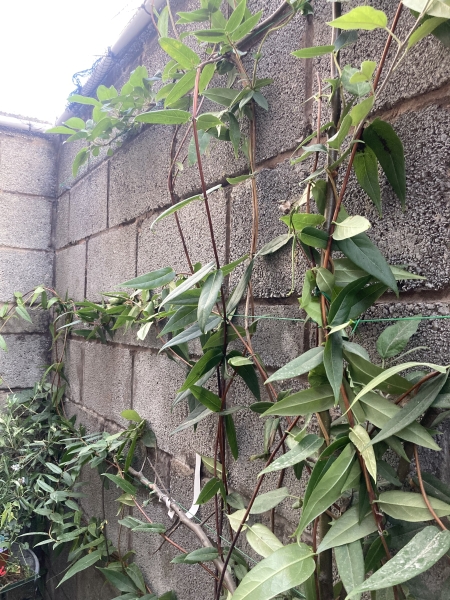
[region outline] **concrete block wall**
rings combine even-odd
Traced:
[[[41,283],[50,287],[53,283],[53,263],[52,222],[53,203],[56,194],[57,154],[54,141],[42,135],[0,129],[0,304],[12,302],[15,292],[27,293]],[[8,353],[0,352],[0,376],[3,380],[0,389],[22,389],[30,387],[42,377],[42,366],[48,362],[49,342],[46,317],[32,310],[32,324],[20,319],[12,319],[2,331],[9,349]]]
[[[118,289],[122,281],[168,265],[183,273],[188,269],[173,218],[150,230],[153,219],[171,204],[166,184],[172,128],[149,126],[109,158],[98,158],[84,166],[75,180],[71,175],[71,164],[79,145],[59,145],[57,161],[54,147],[46,138],[0,133],[0,206],[14,226],[0,227],[0,301],[8,301],[14,291],[53,281],[58,292],[79,299],[100,300],[102,292]],[[351,214],[364,214],[373,222],[369,234],[390,261],[425,276],[427,280],[402,283],[400,300],[388,293],[371,313],[372,318],[416,314],[448,315],[450,300],[449,238],[450,51],[431,38],[415,48],[377,105],[377,114],[393,124],[405,144],[408,190],[405,214],[382,176],[383,216],[380,220],[368,198],[352,186],[345,202]],[[188,507],[192,501],[195,453],[210,455],[215,423],[205,420],[195,430],[171,436],[171,432],[187,415],[186,407],[179,405],[172,411],[172,401],[186,374],[158,350],[161,346],[153,333],[143,342],[138,341],[134,332],[120,333],[107,345],[74,337],[68,343],[66,370],[70,385],[66,400],[68,415],[74,414],[90,430],[115,430],[125,424],[119,412],[132,407],[147,419],[158,438],[159,454],[151,459],[172,496]],[[260,216],[259,247],[284,231],[280,205],[299,199],[303,190],[298,184],[306,176],[308,165],[290,166],[289,157],[301,139],[315,128],[316,105],[307,99],[315,93],[315,71],[326,77],[329,67],[327,57],[302,62],[289,54],[297,48],[329,43],[330,2],[315,0],[315,15],[307,18],[297,15],[287,27],[267,39],[257,76],[274,78],[274,85],[266,89],[270,113],[257,108],[257,181]],[[306,264],[301,254],[295,255],[293,283],[289,248],[263,258],[255,265],[253,285],[257,314],[282,317],[286,320],[261,319],[254,346],[273,371],[309,348],[310,329],[294,319],[304,317],[297,306]],[[224,178],[241,174],[248,169],[242,153],[236,162],[230,147],[216,143],[204,164],[208,188],[220,182],[224,188],[211,197],[211,212],[222,264],[246,254],[250,246],[251,192],[248,181],[231,188]],[[152,555],[160,541],[135,533],[121,538],[124,545],[137,551],[136,561],[144,568],[150,586],[159,594],[173,587],[181,600],[210,600],[210,582],[200,568],[170,565],[173,549]],[[7,330],[12,352],[3,365],[15,387],[31,386],[46,355],[45,324],[36,317],[32,327]],[[262,419],[242,411],[235,416],[241,455],[239,464],[230,463],[230,483],[237,492],[248,494],[262,465],[249,457],[262,451]],[[180,216],[188,247],[195,261],[207,262],[213,258],[203,205],[192,203]],[[163,68],[167,59],[150,33],[136,42],[130,63],[114,70],[105,83],[121,85],[135,65],[145,64],[151,74]],[[447,365],[450,337],[447,321],[423,321],[415,344],[430,346],[429,360]],[[343,62],[359,67],[361,60],[381,57],[385,32],[361,33],[362,45],[343,51]],[[79,577],[76,586],[64,586],[64,597],[73,600],[107,596],[92,571],[90,578]],[[450,483],[449,433],[443,428],[443,452],[439,459],[426,454],[427,466]],[[176,182],[176,192],[182,199],[199,192],[200,185],[196,167],[186,167]],[[88,499],[82,504],[87,515],[103,509],[99,479],[89,473]],[[277,529],[285,540],[299,518],[286,501],[278,510]],[[110,536],[117,539],[114,494],[107,493],[104,502]],[[373,350],[376,338],[385,324],[361,325],[354,338],[368,340]],[[229,396],[235,404],[248,405],[255,401],[241,383]],[[155,521],[170,523],[162,505],[151,502],[146,509]],[[251,10],[262,9],[266,18],[275,9],[271,0],[248,0]],[[173,539],[189,551],[195,549],[196,541],[179,529]],[[288,477],[285,481],[293,495],[300,495],[305,483]],[[394,5],[386,0],[367,0],[370,4],[393,15]],[[197,2],[180,0],[174,8],[178,10],[197,8]],[[243,266],[230,277],[230,287],[236,284]],[[53,244],[49,235],[54,194]],[[406,10],[400,31],[411,26]],[[199,511],[201,518],[209,514],[209,505]],[[358,2],[352,0],[344,6],[346,11]],[[151,479],[153,472],[147,464],[146,472]],[[268,477],[265,490],[275,481]]]

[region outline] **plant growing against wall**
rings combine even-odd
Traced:
[[[164,227],[164,218],[175,216],[191,274],[178,274],[169,265],[122,284],[132,292],[110,292],[100,304],[86,302],[71,306],[71,329],[80,321],[90,323],[90,329],[76,330],[81,336],[105,338],[119,328],[137,325],[142,340],[154,326],[163,340],[162,349],[188,373],[173,403],[187,402],[189,415],[174,432],[180,433],[205,419],[215,419],[218,428],[208,463],[214,475],[201,492],[196,503],[214,502],[216,532],[213,540],[196,531],[203,548],[177,557],[176,562],[214,562],[210,572],[215,586],[211,596],[247,600],[304,597],[308,599],[359,598],[369,590],[374,598],[415,598],[413,578],[429,569],[450,550],[450,535],[444,518],[450,514],[450,489],[421,470],[417,446],[439,451],[435,438],[436,410],[448,408],[448,368],[426,362],[397,362],[416,329],[409,322],[400,322],[382,332],[377,345],[381,364],[371,361],[366,349],[350,340],[354,322],[389,289],[398,295],[397,281],[418,277],[388,263],[366,234],[371,225],[363,215],[349,215],[343,206],[351,174],[381,212],[380,167],[403,207],[407,204],[403,145],[389,122],[370,117],[377,99],[411,47],[433,32],[448,44],[449,5],[445,0],[403,0],[390,27],[385,13],[370,6],[359,6],[341,15],[340,3],[332,3],[331,45],[295,50],[292,54],[300,59],[331,55],[331,76],[319,86],[317,97],[317,128],[292,155],[292,164],[309,161],[312,173],[301,182],[305,194],[282,219],[288,231],[258,250],[258,200],[256,184],[256,105],[269,109],[262,91],[271,81],[257,76],[266,37],[298,13],[310,13],[313,2],[286,3],[266,21],[250,13],[244,0],[229,3],[230,11],[221,11],[221,2],[213,0],[188,13],[179,13],[179,24],[206,23],[209,27],[168,37],[169,5],[155,19],[162,48],[171,58],[158,83],[142,68],[136,69],[122,89],[100,87],[96,99],[82,100],[95,106],[91,120],[76,118],[51,131],[87,141],[75,159],[74,172],[92,155],[113,147],[125,133],[152,122],[173,127],[168,183],[173,205],[155,220],[153,227]],[[308,263],[300,303],[316,333],[316,346],[270,375],[252,345],[258,322],[253,306],[252,275],[255,265],[287,244],[300,250]],[[221,265],[210,210],[216,189],[207,190],[201,158],[212,142],[230,143],[236,155],[242,151],[248,158],[249,174],[227,181],[234,186],[248,179],[252,189],[253,222],[249,254],[228,265]],[[235,411],[249,409],[265,418],[264,463],[249,502],[228,489],[228,460],[239,460],[239,446],[233,419]],[[285,469],[292,469],[299,480],[305,472],[308,482],[299,503],[300,518],[291,543],[284,546],[271,529],[247,518],[271,511],[290,494],[282,485]],[[193,202],[202,203],[207,214],[214,260],[206,265],[196,264],[188,251],[178,213]],[[166,500],[174,511],[177,504],[131,465],[136,438],[129,438],[128,458],[115,460],[116,473],[109,476],[126,493],[120,502],[137,504],[135,480]],[[339,55],[344,46],[357,43],[357,30],[386,30],[386,45],[382,57],[355,65],[341,65]],[[202,193],[179,201],[173,187],[187,162],[198,166]],[[229,389],[240,378],[256,398],[250,407],[229,405]],[[415,24],[402,40],[395,36],[404,4],[417,12]],[[241,534],[262,560],[251,569],[238,551]],[[293,393],[279,384],[307,374],[310,387]],[[278,488],[259,495],[266,473],[280,472]],[[245,261],[244,273],[228,296],[225,281]],[[198,339],[202,349],[201,357],[190,355],[188,342]],[[215,112],[201,112],[204,97],[218,105]],[[225,87],[212,87],[215,74],[228,76]],[[392,43],[398,46],[388,69],[385,61]],[[405,487],[413,457],[417,476]],[[200,45],[201,56],[185,41],[188,35]],[[396,471],[385,455],[389,449],[397,456]],[[84,451],[77,440],[72,452],[74,460]],[[234,320],[240,306],[244,312],[243,326]],[[340,581],[333,580],[333,553]],[[249,69],[248,49],[257,46]],[[326,108],[332,119],[326,124],[321,120]],[[262,401],[261,382],[270,401]],[[307,427],[316,422],[320,436]],[[180,520],[189,526],[178,507]]]

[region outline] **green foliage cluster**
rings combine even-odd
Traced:
[[[52,524],[43,543],[72,543],[70,568],[64,579],[102,560],[101,573],[127,598],[153,598],[139,570],[124,557],[117,556],[100,523],[83,526],[72,494],[82,466],[88,462],[121,490],[119,504],[144,510],[137,500],[138,484],[169,504],[181,522],[197,534],[200,548],[179,554],[172,562],[198,565],[215,575],[204,563],[213,563],[219,582],[210,598],[240,600],[361,598],[368,591],[374,600],[421,600],[414,580],[450,551],[450,488],[421,470],[417,446],[439,452],[437,425],[450,414],[449,368],[424,361],[399,362],[407,355],[425,348],[406,349],[417,328],[417,322],[401,321],[383,330],[376,345],[380,360],[372,360],[365,348],[351,340],[353,325],[387,290],[399,295],[398,281],[421,278],[387,261],[366,233],[371,224],[363,215],[349,215],[343,203],[351,173],[381,214],[380,171],[384,175],[405,210],[407,196],[403,145],[390,123],[371,116],[378,97],[411,48],[432,32],[447,45],[450,10],[449,0],[403,0],[404,5],[417,13],[415,25],[401,41],[383,11],[362,5],[341,14],[336,2],[332,4],[331,45],[293,50],[293,57],[304,60],[330,54],[332,72],[315,97],[319,108],[327,101],[333,119],[324,125],[318,117],[317,128],[292,154],[291,164],[310,164],[310,174],[300,183],[305,192],[281,219],[288,230],[258,250],[258,199],[255,178],[256,106],[270,110],[263,91],[273,80],[256,76],[267,36],[299,14],[311,14],[314,2],[288,1],[267,20],[249,11],[246,0],[201,0],[199,10],[180,13],[174,37],[169,37],[170,4],[154,16],[160,45],[170,58],[161,76],[149,77],[143,66],[136,69],[122,89],[99,87],[96,99],[71,96],[71,101],[93,105],[92,119],[75,117],[50,132],[87,142],[74,161],[74,172],[105,147],[110,155],[128,133],[138,132],[145,124],[160,124],[186,132],[178,148],[173,135],[168,182],[173,205],[157,217],[151,227],[164,227],[164,219],[175,217],[184,243],[178,213],[194,201],[203,206],[208,218],[214,261],[204,265],[194,262],[183,244],[190,273],[177,273],[170,265],[121,284],[127,291],[106,293],[101,303],[64,301],[40,288],[30,299],[57,313],[51,330],[55,341],[72,333],[106,342],[120,328],[135,327],[141,341],[154,329],[164,351],[187,375],[172,404],[186,403],[189,414],[173,433],[196,427],[203,419],[214,420],[218,432],[210,454],[201,458],[212,476],[201,491],[196,504],[214,502],[216,521],[215,539],[209,539],[160,488],[132,467],[139,445],[153,447],[156,439],[133,410],[123,414],[131,423],[125,432],[87,437],[73,430],[65,439],[65,453],[49,463],[52,476],[33,466],[34,497],[41,488],[43,505],[34,503],[27,514],[44,515]],[[270,375],[253,346],[259,320],[254,317],[251,284],[254,268],[264,268],[266,258],[288,244],[292,246],[292,274],[298,249],[309,262],[299,303],[316,335],[317,345]],[[249,254],[228,265],[220,265],[209,208],[217,188],[206,189],[201,159],[212,143],[229,143],[236,157],[242,152],[248,159],[249,173],[227,181],[232,186],[248,180],[252,191],[253,224]],[[265,420],[261,453],[251,459],[264,461],[249,502],[229,488],[229,459],[242,460],[233,416],[239,411],[252,411]],[[359,43],[357,30],[385,30],[387,42],[384,57],[342,66],[340,59],[341,48]],[[269,512],[290,496],[301,513],[290,544],[283,544],[271,529],[251,517]],[[178,202],[173,187],[185,164],[198,165],[202,193]],[[64,392],[62,359],[47,373],[54,381],[39,384],[57,413]],[[170,544],[170,535],[147,516],[147,523],[129,516],[118,521],[122,527],[163,536]],[[229,404],[228,389],[240,378],[255,399],[250,406]],[[293,497],[282,483],[285,469],[308,481],[303,497]],[[238,550],[241,534],[261,560],[253,569]],[[259,494],[266,473],[280,472],[278,488]],[[291,379],[307,375],[310,387],[294,392],[288,387]],[[385,59],[391,43],[398,46],[387,73]],[[204,97],[218,106],[215,112],[200,112]],[[17,296],[16,312],[26,319],[26,301]],[[201,357],[191,356],[190,341],[199,340]],[[224,546],[225,518],[235,535]],[[227,277],[243,273],[228,295]],[[226,76],[226,84],[216,88],[216,75]],[[417,476],[407,480],[413,457]],[[333,581],[333,554],[340,580]],[[59,415],[62,429],[75,427]],[[238,309],[246,312],[242,323],[235,318]],[[262,401],[262,384],[271,401]],[[0,317],[12,316],[5,308]]]

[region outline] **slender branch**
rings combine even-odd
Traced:
[[[426,493],[423,482],[420,465],[418,453],[416,444],[414,444],[414,454],[417,472],[419,483],[420,488],[423,499],[429,511],[435,520],[443,531],[447,531],[447,529],[436,513],[431,504]]]
[[[216,600],[220,600],[220,588],[224,580],[225,573],[234,548],[235,548],[237,541],[258,494],[265,477],[265,474],[261,475],[255,488],[243,518],[233,538],[227,555],[224,562],[224,567],[219,582],[219,589],[215,599]],[[293,421],[283,435],[281,439],[271,454],[265,466],[265,468],[272,463],[277,453],[285,441],[289,433],[294,427],[300,419],[299,415]]]
[[[132,476],[139,480],[144,486],[156,493],[158,499],[166,504],[177,516],[184,525],[194,533],[204,547],[214,548],[214,546],[199,524],[192,521],[186,515],[170,497],[163,493],[155,483],[151,483],[143,474],[130,467],[129,472]],[[233,594],[235,590],[235,585],[231,576],[226,570],[226,566],[220,558],[213,561],[221,576],[219,584],[219,590],[223,584]],[[170,538],[166,538],[168,542],[174,544]],[[184,550],[177,548],[184,552]]]

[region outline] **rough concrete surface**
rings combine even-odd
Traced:
[[[55,180],[54,171],[56,154],[52,142],[41,137],[23,134],[1,132],[0,137],[0,190],[16,193],[25,193],[40,196],[53,197],[55,193]]]
[[[119,289],[119,284],[135,277],[136,265],[136,224],[115,229],[108,230],[88,241],[87,268],[87,280],[86,297],[90,300],[100,300],[102,292],[107,292]]]
[[[13,298],[14,292],[18,291],[22,293],[26,293],[39,285],[43,285],[50,286],[53,278],[53,253],[42,251],[34,251],[10,249],[0,249],[0,300],[5,301],[9,301]]]
[[[16,194],[0,193],[0,213],[8,218],[8,226],[0,228],[0,246],[31,249],[49,249],[51,245],[51,221],[52,201],[42,197],[37,197],[21,196]]]
[[[42,334],[8,334],[4,336],[9,351],[1,354],[0,374],[3,381],[0,385],[0,389],[15,388],[32,388],[36,382],[41,379],[45,365],[48,364],[49,356],[48,350],[49,346],[47,336]]]
[[[86,254],[86,242],[81,243],[55,252],[55,287],[57,292],[63,297],[67,294],[69,298],[80,301],[85,299],[85,276]]]
[[[131,408],[132,378],[132,354],[127,350],[93,342],[85,345],[85,350],[83,380],[83,402],[85,407],[99,414],[106,419],[115,421],[123,426],[125,422],[120,414],[123,410]]]
[[[69,241],[72,242],[85,238],[106,228],[107,224],[108,168],[108,163],[103,163],[81,181],[77,184],[73,186],[70,192],[70,210],[69,233]]]
[[[65,246],[69,243],[69,233],[70,211],[70,192],[68,191],[59,197],[59,199],[55,200],[55,220],[54,243],[55,249],[59,249]]]
[[[279,219],[284,214],[279,205],[289,202],[293,203],[301,198],[302,192],[299,183],[302,179],[301,172],[284,161],[274,169],[265,169],[258,173],[257,178],[259,221],[258,250],[277,236],[287,233],[289,228]],[[305,269],[305,259],[297,248],[294,259],[294,290],[292,290],[292,241],[275,253],[255,258],[252,286],[255,297],[270,298],[285,297],[292,291],[300,295]],[[249,252],[251,240],[252,220],[252,200],[251,183],[248,179],[245,183],[235,186],[232,191],[231,202],[230,261],[236,260]],[[234,287],[244,272],[244,265],[235,269],[230,277],[230,285]]]

